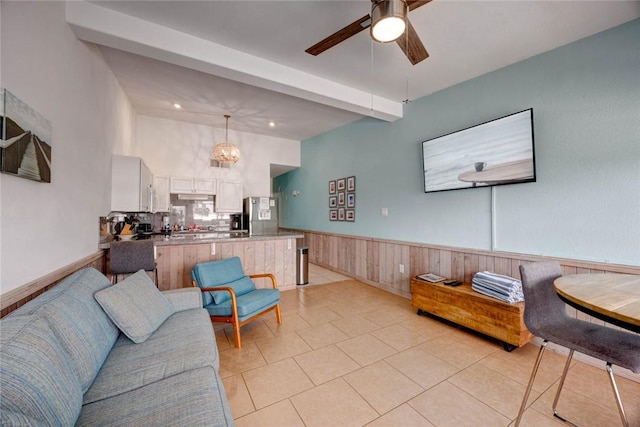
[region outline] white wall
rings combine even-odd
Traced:
[[[0,294],[8,291],[80,259],[96,251],[99,238],[98,219],[109,212],[110,196],[111,152],[131,150],[135,126],[135,112],[96,46],[78,41],[65,22],[65,2],[0,2],[1,27],[1,85],[52,122],[52,177],[50,185],[0,173]]]
[[[243,196],[269,196],[271,193],[270,164],[300,167],[300,141],[291,140],[235,131],[230,124],[229,141],[239,146],[241,153],[241,160],[229,169],[209,167],[209,160],[212,156],[213,147],[225,139],[225,129],[139,115],[137,119],[136,134],[136,155],[143,159],[155,176],[167,176],[207,178],[231,181],[243,181]]]

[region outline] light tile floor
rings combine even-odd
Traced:
[[[274,316],[269,315],[242,328],[243,349],[233,347],[233,332],[228,326],[215,325],[216,336],[220,351],[220,371],[237,427],[276,426],[376,426],[511,426],[516,416],[539,347],[529,344],[508,354],[498,343],[465,330],[424,316],[418,316],[408,300],[310,264],[310,284],[281,294],[283,323],[278,325]],[[583,426],[610,426],[621,425],[605,371],[580,362],[573,362],[559,403],[559,412]],[[546,351],[521,426],[556,426],[564,424],[552,416],[551,405],[564,363],[564,356]],[[640,383],[617,376],[618,385],[632,426],[640,426]]]

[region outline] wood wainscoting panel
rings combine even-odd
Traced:
[[[339,235],[303,230],[293,230],[304,234],[303,245],[309,247],[309,258],[310,262],[351,277],[393,293],[410,299],[410,279],[420,274],[430,272],[469,284],[477,271],[490,271],[520,279],[519,266],[524,263],[546,260],[557,260],[562,267],[564,274],[589,273],[595,274],[607,272],[614,273],[640,274],[640,267],[610,264],[576,260],[471,249],[456,248],[434,245],[393,241],[354,236]],[[589,316],[571,307],[567,307],[568,312],[575,317],[595,323],[604,324],[601,320]],[[399,273],[399,264],[403,264],[405,273]]]
[[[100,250],[73,263],[63,267],[37,279],[19,287],[2,294],[0,301],[0,317],[3,317],[49,289],[53,287],[75,272],[85,268],[91,267],[105,274],[106,272],[106,251]]]
[[[354,278],[401,296],[410,298],[410,279],[420,274],[430,272],[466,283],[470,283],[475,273],[486,270],[520,279],[519,266],[524,263],[547,260],[559,261],[565,275],[580,273],[615,273],[640,274],[640,267],[593,262],[586,261],[484,250],[460,248],[355,236],[343,235],[295,229],[290,230],[304,234],[303,245],[309,247],[309,261],[320,266]],[[569,312],[593,322],[602,322],[569,308]],[[404,273],[400,273],[399,264],[404,265]]]
[[[160,290],[176,289],[191,286],[191,272],[194,266],[199,263],[237,256],[241,258],[245,274],[264,273],[275,274],[280,290],[294,289],[296,285],[296,238],[291,239],[253,240],[248,241],[156,246],[156,262],[158,273],[158,286]],[[1,307],[1,318],[57,284],[73,273],[84,268],[92,267],[107,275],[107,250],[101,250],[80,260],[15,289],[2,294],[0,301]],[[334,237],[326,247],[334,246],[333,262],[337,264],[340,252],[342,256],[353,249],[338,251],[338,238]],[[255,279],[256,287],[271,287],[270,279]],[[351,245],[355,248],[355,242],[343,240],[344,243]]]

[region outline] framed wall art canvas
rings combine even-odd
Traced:
[[[337,198],[336,196],[333,196],[329,197],[329,207],[332,208],[336,208],[337,206]]]
[[[9,174],[37,181],[51,183],[51,170],[52,148],[51,144],[52,130],[51,122],[18,98],[6,89],[0,89],[0,109],[2,126],[2,138],[0,142],[0,171]]]
[[[346,187],[346,178],[341,178],[337,180],[337,190],[340,191],[344,191]]]
[[[351,192],[355,191],[356,185],[356,181],[355,176],[352,176],[347,178],[347,191]]]
[[[355,221],[355,210],[349,209],[347,209],[346,212],[346,221],[353,222]]]
[[[338,211],[338,220],[340,221],[344,221],[345,219],[345,208],[339,208]]]
[[[329,182],[329,194],[335,194],[336,192],[336,181],[334,180],[330,181]]]
[[[345,206],[345,193],[343,192],[339,192],[337,198],[338,196],[337,204],[338,202],[338,206]]]
[[[355,193],[348,193],[347,196],[347,202],[346,206],[349,208],[354,208],[355,206]]]
[[[330,221],[337,221],[338,219],[338,211],[334,209],[333,209],[329,211],[330,213]]]

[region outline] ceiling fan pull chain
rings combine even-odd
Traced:
[[[411,67],[409,67],[408,69],[407,67],[406,82],[406,97],[404,101],[403,102],[405,105],[411,102],[409,96],[409,75],[411,71]],[[405,31],[405,38],[406,44],[408,47],[409,43],[409,31]]]
[[[370,44],[371,58],[370,77],[371,95],[371,99],[370,116],[375,116],[373,102],[374,104],[374,91],[373,93],[374,87],[374,59],[373,55],[374,49],[374,44],[373,39],[371,39]]]
[[[404,101],[403,102],[404,104],[408,104],[410,102],[409,95],[409,76],[407,73],[406,80],[406,97]]]

